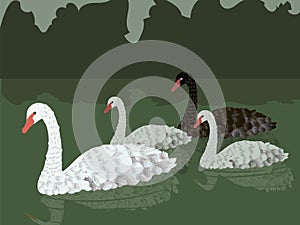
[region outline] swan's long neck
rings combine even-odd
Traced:
[[[47,116],[43,119],[48,131],[48,150],[46,156],[46,160],[43,169],[41,173],[43,175],[51,176],[55,174],[58,174],[62,172],[62,147],[60,133],[60,129],[54,114],[53,111],[47,111]]]
[[[198,103],[197,94],[197,88],[195,80],[191,77],[188,77],[187,80],[187,84],[189,92],[189,99],[187,107],[184,115],[180,123],[181,127],[182,130],[186,131],[189,135],[193,135],[194,132],[198,133],[199,128],[196,129],[196,131],[193,127],[194,124],[197,118],[197,101]]]
[[[119,142],[117,143],[122,143],[125,138],[126,132],[126,112],[124,104],[122,101],[117,101],[119,102],[115,102],[115,104],[118,110],[119,115],[118,118],[118,124],[115,133],[114,138],[113,136],[114,141]]]
[[[217,126],[216,121],[214,116],[210,111],[209,113],[205,115],[207,122],[208,122],[210,131],[209,136],[208,142],[204,152],[200,160],[200,166],[205,167],[206,167],[212,162],[214,158],[217,154],[218,135],[217,130]]]
[[[190,104],[194,104],[194,106],[196,109],[197,110],[198,99],[197,96],[197,88],[195,80],[191,77],[188,77],[187,80],[187,84],[189,92],[189,98],[190,96],[189,103]]]
[[[195,80],[191,77],[188,77],[187,82],[187,84],[189,92],[189,99],[187,107],[183,118],[184,118],[185,121],[190,121],[191,124],[189,125],[192,127],[196,119],[197,115],[197,101],[198,103],[197,94],[197,88]]]

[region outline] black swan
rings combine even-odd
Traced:
[[[246,108],[241,108],[227,107],[214,110],[212,112],[216,119],[218,128],[218,135],[222,135],[226,138],[241,137],[245,137],[265,132],[269,132],[276,127],[276,122],[271,121],[271,118],[255,110],[250,110]],[[198,102],[197,95],[197,88],[196,83],[192,76],[184,72],[180,72],[176,77],[176,82],[171,91],[175,91],[177,88],[187,84],[189,91],[189,100],[187,108],[185,113],[181,122],[178,126],[178,128],[184,131],[189,135],[195,137],[197,136],[202,137],[208,137],[209,133],[209,127],[207,122],[202,123],[196,130],[193,126],[197,118],[197,106]],[[226,125],[221,123],[226,120]],[[224,121],[222,118],[226,118]]]

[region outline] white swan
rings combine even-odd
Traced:
[[[92,148],[79,156],[67,169],[62,170],[62,148],[59,127],[54,113],[48,105],[41,103],[35,103],[28,107],[26,121],[21,133],[26,133],[32,125],[42,119],[45,124],[48,132],[48,149],[45,163],[37,184],[38,191],[43,194],[52,195],[70,193],[70,194],[84,190],[88,191],[93,190],[107,190],[112,189],[126,185],[135,185],[140,182],[145,181],[149,181],[153,175],[158,175],[162,173],[168,173],[172,168],[176,166],[176,158],[168,158],[168,154],[153,148],[146,147],[143,145],[104,145]]]
[[[203,109],[198,115],[197,121],[194,126],[196,128],[203,122],[207,121],[210,129],[209,138],[205,151],[202,156],[200,160],[200,167],[208,169],[238,168],[243,169],[258,167],[269,166],[274,163],[281,162],[288,158],[288,153],[284,153],[283,149],[269,143],[265,143],[261,141],[239,141],[232,144],[228,146],[219,153],[217,155],[217,144],[218,140],[217,133],[217,126],[215,118],[213,114],[209,111]]]
[[[126,126],[126,112],[123,101],[118,97],[112,97],[108,100],[106,109],[103,111],[106,113],[115,107],[118,109],[119,115],[118,124],[116,129],[115,134],[111,140],[110,144],[123,144],[127,143],[138,144],[144,144],[148,147],[154,147],[158,149],[164,149],[175,148],[176,146],[186,144],[191,141],[191,136],[188,136],[187,133],[174,127],[170,127],[166,125],[146,125],[137,129],[130,134],[125,138]]]

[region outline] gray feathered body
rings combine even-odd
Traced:
[[[276,122],[271,121],[271,118],[255,110],[250,110],[246,108],[239,108],[228,107],[224,108],[217,109],[212,111],[216,119],[218,127],[218,135],[224,135],[224,138],[245,137],[259,134],[260,133],[268,132],[275,128],[276,128]],[[207,137],[209,134],[209,127],[207,122],[200,125],[200,137]]]

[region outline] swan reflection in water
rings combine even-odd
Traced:
[[[245,169],[241,169],[205,170],[200,172],[206,176],[206,182],[200,182],[199,178],[194,181],[202,188],[207,191],[212,190],[215,186],[219,177],[225,178],[235,184],[244,187],[253,188],[258,190],[273,191],[285,191],[288,187],[290,188],[292,187],[293,177],[291,170],[283,163],[278,163],[271,166],[261,168]]]
[[[27,215],[31,220],[37,224],[48,225],[58,225],[62,223],[64,212],[64,207],[65,201],[71,201],[95,209],[127,209],[131,210],[140,208],[145,209],[162,203],[170,200],[172,193],[178,193],[177,187],[179,183],[176,177],[174,176],[163,182],[157,184],[146,186],[125,186],[120,188],[107,191],[103,191],[87,192],[83,191],[72,195],[44,196],[41,198],[41,202],[47,207],[50,213],[50,217],[49,221],[43,221],[31,215]]]

